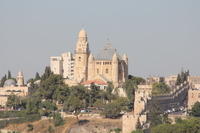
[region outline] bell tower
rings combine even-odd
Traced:
[[[78,39],[76,46],[75,55],[75,60],[74,75],[74,79],[79,82],[81,82],[87,80],[88,66],[88,58],[90,53],[89,49],[89,45],[86,31],[83,29],[79,32]]]
[[[24,86],[24,77],[22,72],[20,71],[19,71],[16,79],[17,81],[17,86]]]

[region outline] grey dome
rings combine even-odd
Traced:
[[[105,47],[99,52],[101,53],[98,53],[96,57],[95,58],[95,59],[100,60],[112,60],[113,55],[117,52],[115,48],[114,49],[110,43],[107,43]],[[120,60],[121,58],[119,54],[118,53],[117,56]]]
[[[9,79],[4,82],[4,87],[7,87],[16,86],[16,84],[15,80],[11,79]]]

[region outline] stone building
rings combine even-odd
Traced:
[[[70,52],[66,52],[68,53],[64,53],[60,56],[54,56],[50,57],[50,65],[51,71],[55,74],[62,75],[63,77],[64,78],[69,79],[73,79],[74,73],[74,58],[72,53]]]
[[[4,86],[0,88],[0,105],[1,107],[5,107],[6,105],[6,101],[7,103],[8,96],[12,95],[21,96],[21,97],[26,96],[28,95],[28,91],[29,91],[27,86],[25,86],[24,81],[24,77],[22,72],[19,72],[16,78],[16,82],[14,79],[9,79],[4,82]]]
[[[151,99],[152,85],[138,85],[138,89],[135,92],[134,108],[133,112],[123,115],[122,120],[122,133],[130,133],[135,130],[136,130],[137,127],[136,127],[139,122],[141,126],[145,127],[145,125],[147,121],[147,114],[146,109],[148,100]]]
[[[190,88],[188,92],[188,101],[187,106],[188,104],[188,110],[192,109],[192,107],[196,102],[200,102],[200,76],[189,76],[188,79],[189,85],[190,83]]]
[[[118,54],[116,49],[112,48],[112,44],[106,44],[106,45],[96,56],[91,53],[89,47],[88,37],[86,31],[82,29],[79,33],[77,41],[74,55],[71,55],[69,61],[74,63],[70,64],[67,60],[63,62],[63,56],[61,57],[51,57],[51,69],[55,74],[59,74],[64,76],[65,77],[67,77],[63,75],[71,75],[70,80],[72,81],[66,81],[66,83],[80,83],[90,80],[88,81],[95,80],[100,80],[104,82],[112,82],[116,88],[117,87],[120,86],[127,79],[128,75],[128,58],[126,54],[122,56]],[[66,71],[67,67],[72,69],[70,70],[72,71]],[[66,65],[67,62],[69,65]],[[68,73],[71,72],[71,74]]]

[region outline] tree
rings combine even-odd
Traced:
[[[192,106],[191,113],[189,113],[193,116],[198,117],[200,117],[200,102],[196,102],[193,107]]]
[[[55,110],[56,112],[57,107],[56,104],[50,101],[43,101],[40,106],[42,108],[41,112],[40,110],[41,115],[46,116],[51,116],[52,115]]]
[[[97,99],[95,103],[94,102],[93,106],[99,108],[103,108],[105,105],[102,100],[98,99]]]
[[[69,87],[66,85],[60,85],[62,86],[58,86],[54,92],[53,97],[54,100],[58,101],[58,103],[63,104],[65,100],[69,97],[70,93]]]
[[[77,118],[78,121],[79,119],[78,120],[78,115],[80,112],[81,108],[85,107],[84,106],[83,103],[78,97],[71,95],[64,103],[64,108],[62,108],[66,111],[70,111],[71,113],[73,110]]]
[[[153,87],[152,92],[153,95],[165,94],[170,92],[170,87],[163,82],[159,82],[161,83],[154,83],[152,89]]]
[[[121,111],[127,111],[128,109],[128,105],[127,107],[128,103],[128,99],[124,98],[119,98],[115,100],[110,103],[106,104],[102,113],[106,118],[116,118],[120,116]]]
[[[180,123],[172,124],[161,124],[156,126],[152,128],[151,127],[151,132],[154,133],[199,133],[200,131],[200,119],[194,118],[190,118],[186,120],[182,120]]]
[[[116,118],[120,116],[121,109],[119,105],[116,103],[108,103],[107,106],[106,104],[102,114],[107,118]]]
[[[11,73],[12,72],[8,71],[8,79],[11,79],[12,78]]]
[[[41,100],[36,98],[29,98],[26,105],[26,113],[29,114],[37,114],[38,113],[40,108]]]
[[[35,79],[35,81],[42,79],[41,78],[38,72],[36,72]]]
[[[83,106],[83,103],[78,97],[74,96],[71,95],[65,102],[64,105],[64,110],[72,112],[72,111],[76,111],[80,110]]]
[[[7,80],[7,76],[5,75],[4,75],[1,80],[0,87],[3,87],[6,80]]]
[[[47,66],[45,69],[45,71],[41,78],[43,80],[48,79],[46,78],[50,78],[48,77],[53,74],[51,71],[50,67]]]
[[[180,85],[186,81],[187,81],[188,76],[190,75],[189,70],[185,71],[181,71],[180,75],[179,73],[177,77],[176,85]]]
[[[91,87],[90,96],[90,104],[89,105],[91,106],[95,103],[98,98],[100,98],[99,92],[100,92],[99,86],[98,88],[95,84],[92,83],[90,89]]]
[[[157,104],[158,103],[151,103],[149,107],[149,112],[148,117],[149,115],[150,126],[153,127],[155,126],[163,123],[162,116],[163,113]]]
[[[13,94],[11,95],[8,96],[7,104],[6,102],[7,107],[10,107],[14,109],[18,109],[20,107],[21,101],[20,103],[20,98],[17,96]]]
[[[145,80],[144,79],[140,77],[137,77],[130,75],[128,76],[128,80],[125,80],[127,81],[123,84],[123,88],[124,88],[130,102],[133,104],[132,102],[134,101],[134,95],[135,89],[138,87],[136,86],[145,82]]]
[[[51,74],[49,77],[41,81],[41,84],[39,89],[40,93],[41,94],[43,98],[48,100],[49,99],[53,99],[54,92],[55,92],[57,88],[65,84],[63,82],[62,76],[58,75]]]

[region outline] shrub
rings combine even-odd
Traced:
[[[53,116],[54,124],[55,126],[59,126],[64,124],[64,121],[61,116],[60,113],[55,113]]]

